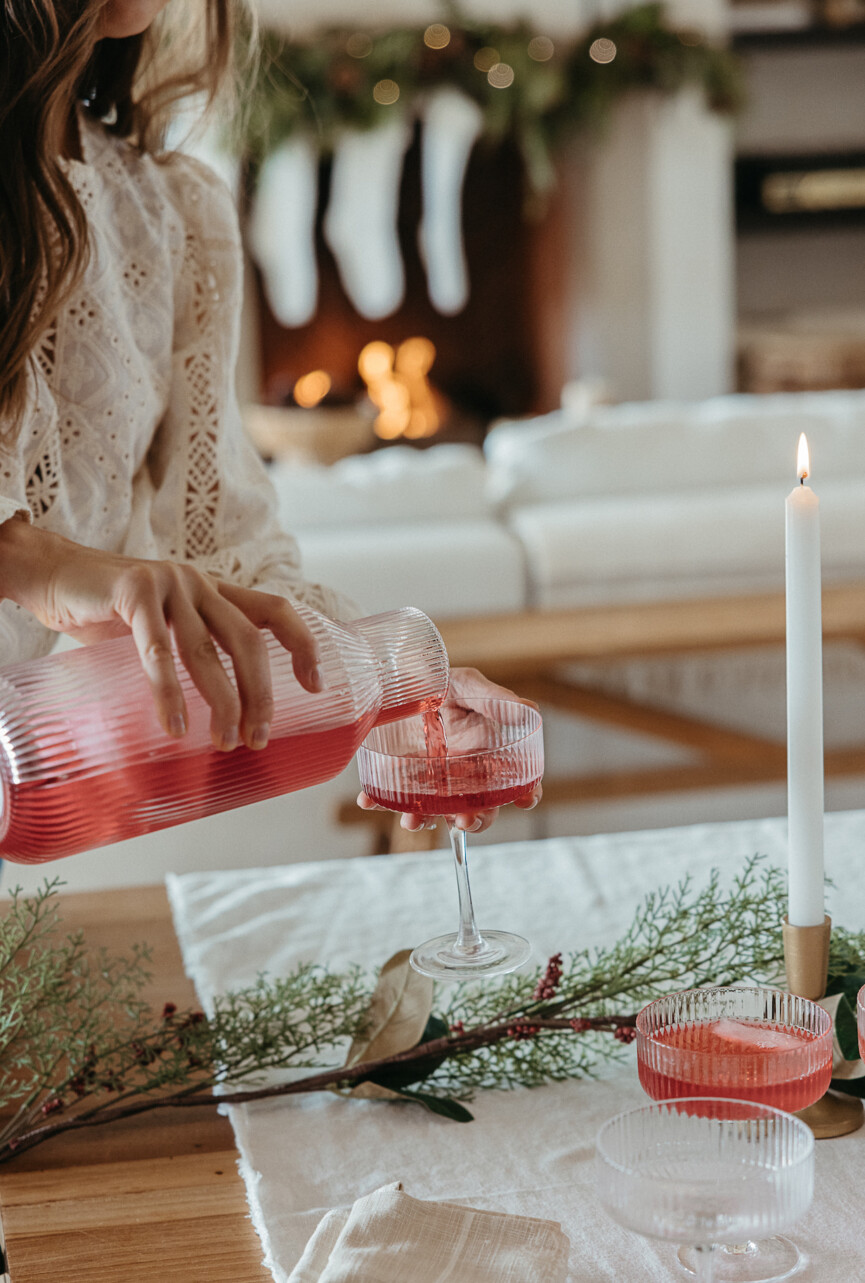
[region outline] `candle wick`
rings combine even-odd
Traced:
[[[800,475],[799,482],[800,485],[804,485],[806,477],[808,476],[808,472],[804,472]]]

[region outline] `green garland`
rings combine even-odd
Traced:
[[[488,140],[514,139],[525,160],[530,189],[541,193],[553,184],[553,154],[562,141],[577,130],[598,128],[616,102],[635,89],[672,93],[690,85],[701,89],[711,109],[728,113],[736,109],[742,98],[740,70],[735,55],[710,43],[702,34],[668,26],[661,3],[636,6],[611,20],[596,24],[575,41],[549,41],[525,24],[507,27],[472,22],[454,11],[452,21],[425,29],[441,47],[429,47],[424,29],[399,28],[380,33],[344,30],[326,32],[311,42],[296,42],[269,32],[264,37],[263,56],[246,106],[239,145],[254,167],[286,138],[303,131],[315,136],[323,153],[329,152],[343,129],[371,128],[387,120],[395,111],[416,112],[423,95],[440,86],[457,87],[480,105]],[[601,63],[589,54],[597,41],[613,42],[616,56]],[[490,67],[496,63],[507,70],[490,79]]]
[[[716,870],[699,890],[689,881],[648,894],[621,938],[604,948],[554,955],[543,970],[491,983],[450,987],[440,993],[410,968],[407,949],[385,963],[374,989],[358,967],[339,973],[309,964],[218,997],[209,1012],[179,1011],[171,1000],[154,1012],[140,998],[150,951],[137,947],[127,960],[89,951],[80,933],[63,936],[54,881],[28,900],[14,892],[12,905],[0,922],[0,1108],[0,1164],[64,1131],[93,1127],[156,1109],[231,1103],[320,1091],[412,1102],[458,1122],[472,1120],[465,1103],[481,1090],[525,1087],[595,1076],[601,1063],[619,1057],[633,1037],[636,1013],[645,1002],[668,992],[708,984],[777,984],[784,966],[780,924],[787,899],[783,876],[754,856],[725,889]],[[840,995],[835,1028],[844,1058],[857,1061],[856,994],[865,981],[865,934],[832,929],[828,993]],[[833,1083],[850,1094],[865,1095],[865,1076]],[[270,1070],[295,1070],[290,1081],[266,1081]]]

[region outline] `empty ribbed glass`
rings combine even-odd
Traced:
[[[865,985],[858,991],[857,1009],[858,1038],[860,1057],[865,1061]]]
[[[446,651],[437,629],[421,611],[408,608],[341,625],[299,603],[295,606],[318,640],[323,689],[315,694],[305,691],[295,679],[290,654],[266,632],[275,704],[269,746],[256,752],[241,746],[226,754],[211,747],[210,710],[179,662],[177,668],[187,707],[188,731],[182,739],[171,739],[158,724],[150,689],[131,638],[123,638],[0,669],[0,856],[21,863],[42,862],[317,784],[340,773],[372,726],[439,706],[447,691],[449,672]]]
[[[827,1091],[831,1075],[833,1033],[831,1016],[818,1004],[776,989],[749,987],[715,987],[678,992],[648,1004],[637,1016],[637,1056],[640,1081],[647,1094],[655,1100],[701,1094],[759,1101],[794,1113],[812,1103]]]
[[[694,1271],[701,1283],[713,1283],[721,1242],[738,1242],[788,1229],[807,1211],[813,1197],[814,1137],[807,1125],[785,1112],[752,1102],[702,1097],[646,1105],[611,1118],[599,1131],[596,1142],[597,1191],[603,1206],[620,1225],[639,1234],[692,1246]]]

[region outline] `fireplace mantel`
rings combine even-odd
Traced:
[[[562,179],[566,236],[560,274],[570,282],[560,317],[564,330],[553,338],[561,352],[562,378],[603,378],[617,399],[698,398],[729,392],[733,387],[735,328],[734,292],[735,254],[732,185],[733,144],[731,127],[706,107],[698,94],[686,92],[671,100],[636,96],[620,106],[603,137],[595,145],[575,145],[570,170],[566,156]],[[356,23],[368,27],[442,20],[447,8],[433,0],[373,0],[361,8],[354,0],[256,0],[263,22],[303,39],[324,27]],[[464,0],[467,14],[497,20],[529,18],[535,27],[566,38],[602,15],[614,16],[636,0],[596,0],[584,6],[564,0]],[[721,36],[726,29],[726,0],[671,0],[667,8],[673,19]]]

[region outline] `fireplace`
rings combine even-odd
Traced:
[[[340,282],[337,265],[321,231],[330,188],[330,162],[321,162],[315,248],[319,275],[318,307],[310,323],[296,328],[280,326],[269,307],[259,274],[255,273],[261,359],[261,400],[270,405],[308,404],[309,375],[317,371],[325,394],[316,403],[332,406],[355,404],[368,390],[371,362],[389,348],[392,361],[428,362],[427,378],[433,394],[437,423],[436,439],[481,441],[487,425],[496,417],[520,415],[545,409],[541,390],[545,382],[545,362],[537,337],[544,327],[538,316],[538,258],[544,254],[551,219],[526,220],[523,163],[512,144],[475,147],[466,174],[463,203],[463,233],[471,292],[464,310],[453,316],[441,315],[430,302],[416,235],[421,211],[419,142],[416,137],[406,153],[400,195],[398,229],[406,281],[404,302],[394,314],[382,320],[367,320],[355,310]],[[406,433],[418,445],[432,439],[434,432],[422,429]],[[401,433],[383,430],[379,439],[395,439]]]

